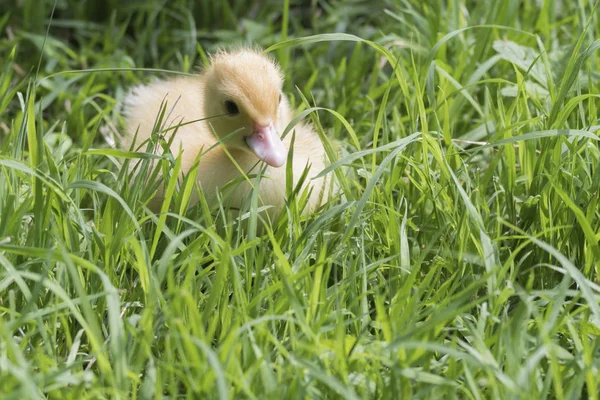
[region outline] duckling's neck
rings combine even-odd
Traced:
[[[263,173],[265,164],[259,161],[255,155],[239,149],[230,149],[216,148],[204,155],[204,160],[200,160],[199,174],[202,178],[202,186],[207,200],[215,198],[215,194],[222,189],[229,183],[237,180],[239,185],[232,195],[234,203],[239,205],[249,192],[250,188],[246,179],[238,180],[244,175],[249,176],[250,180],[254,181],[253,176]],[[268,192],[275,190],[266,183],[281,179],[280,170],[268,167],[264,173],[270,179],[263,179],[260,186]],[[284,176],[285,178],[285,169],[283,169]]]
[[[259,160],[255,155],[245,151],[237,149],[228,150],[235,163],[237,163],[241,170],[247,173],[252,173],[256,172],[261,168],[262,164]],[[229,159],[228,155],[223,152],[223,156]]]

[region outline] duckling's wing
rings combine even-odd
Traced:
[[[124,108],[127,124],[127,133],[122,141],[122,147],[130,147],[137,132],[136,146],[138,146],[152,135],[164,107],[164,116],[158,132],[168,135],[174,132],[178,124],[175,144],[181,144],[188,137],[193,138],[206,129],[203,124],[193,123],[185,125],[180,124],[203,118],[203,85],[200,79],[189,77],[158,81],[149,84],[135,87],[126,95],[124,102]],[[190,146],[186,142],[186,147]]]

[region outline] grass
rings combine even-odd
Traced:
[[[600,11],[593,1],[352,0],[263,2],[119,1],[59,1],[45,0],[5,1],[0,16],[0,350],[0,391],[3,399],[28,398],[447,398],[600,399],[600,148],[598,144],[600,93]],[[154,165],[148,156],[110,148],[111,127],[122,128],[121,101],[128,87],[161,74],[159,70],[189,72],[219,45],[238,41],[255,43],[273,51],[287,72],[286,88],[299,112],[305,111],[327,142],[337,140],[342,150],[326,173],[335,174],[341,193],[312,217],[299,217],[300,198],[291,196],[285,216],[260,232],[255,203],[248,205],[248,224],[240,229],[226,209],[188,204],[195,189],[193,174],[177,184],[178,154],[167,154]],[[165,178],[172,194],[159,215],[146,208],[155,188],[143,179]],[[124,166],[137,163],[138,175],[131,177]]]

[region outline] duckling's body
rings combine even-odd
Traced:
[[[257,174],[268,164],[259,185],[259,206],[274,206],[269,212],[271,217],[276,216],[285,206],[287,152],[291,147],[292,131],[281,141],[280,136],[292,118],[292,112],[285,96],[281,94],[282,79],[279,70],[269,58],[252,50],[240,50],[232,53],[220,53],[213,58],[211,65],[204,73],[194,77],[180,77],[134,88],[128,95],[125,102],[128,130],[121,145],[129,149],[137,132],[136,147],[150,137],[162,104],[167,103],[161,131],[168,137],[176,132],[170,149],[176,156],[182,148],[182,171],[187,173],[201,152],[197,178],[207,200],[214,203],[217,199],[217,193],[233,180],[242,181],[224,192],[223,200],[229,208],[242,208],[250,195],[252,186],[242,176],[240,169],[248,175]],[[324,177],[311,180],[326,167],[326,155],[320,139],[311,126],[300,123],[294,127],[293,171],[294,187],[308,165],[310,169],[303,187],[311,191],[304,213],[312,212],[328,198],[330,182]],[[170,129],[190,121],[195,122]]]

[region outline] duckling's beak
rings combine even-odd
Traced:
[[[253,125],[253,132],[250,136],[246,137],[246,142],[250,148],[256,155],[260,159],[269,165],[275,167],[280,167],[285,163],[287,156],[287,150],[272,122],[268,125],[262,125],[255,123]]]

